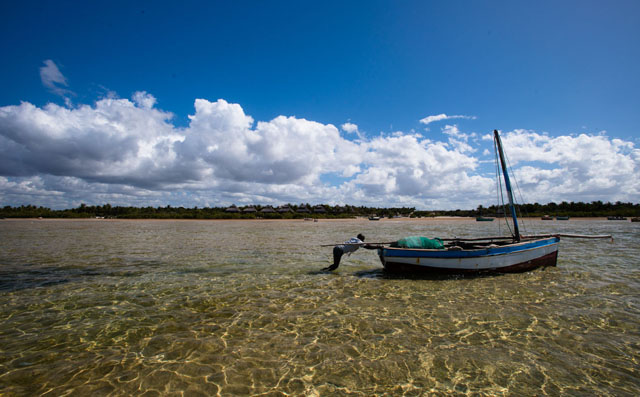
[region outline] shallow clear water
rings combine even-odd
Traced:
[[[454,221],[251,221],[199,221],[1,220],[0,225],[0,395],[415,395],[640,395],[640,223],[605,221],[529,221],[529,231],[614,235],[615,241],[562,239],[557,266],[525,273],[471,278],[449,277],[414,278],[385,275],[374,251],[361,250],[344,259],[336,273],[317,272],[329,263],[332,249],[319,244],[340,242],[362,231],[369,241],[387,241],[410,235],[438,237],[496,235],[496,222]]]

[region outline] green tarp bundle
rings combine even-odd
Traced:
[[[430,239],[426,237],[414,236],[410,236],[401,239],[391,245],[391,247],[403,248],[436,249],[444,249],[444,245],[441,239],[437,238],[433,239]]]

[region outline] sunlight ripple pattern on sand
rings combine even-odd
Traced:
[[[342,241],[362,231],[371,242],[417,234],[434,237],[483,235],[487,226],[473,221],[395,221],[369,222],[365,220],[326,222],[280,221],[63,221],[1,220],[0,229],[0,394],[5,395],[331,395],[639,395],[640,389],[640,271],[638,267],[639,224],[600,221],[531,222],[539,231],[614,234],[615,242],[562,240],[558,266],[526,273],[479,277],[405,277],[384,274],[375,252],[362,250],[345,259],[336,273],[317,272],[329,263],[331,250],[319,244]]]

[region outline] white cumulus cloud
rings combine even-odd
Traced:
[[[358,125],[348,122],[341,125],[341,129],[346,132],[350,134],[356,134],[357,137],[362,140],[365,139],[364,135],[359,129]]]
[[[502,139],[512,166],[523,164],[516,172],[516,177],[521,180],[530,201],[536,200],[542,202],[567,200],[588,202],[596,200],[611,201],[637,201],[640,197],[640,163],[638,156],[639,150],[634,147],[633,143],[611,138],[602,134],[591,135],[587,134],[569,135],[555,137],[526,130],[516,130],[502,135]]]
[[[341,125],[342,130],[349,133],[353,133],[358,132],[358,126],[355,124],[348,122]]]

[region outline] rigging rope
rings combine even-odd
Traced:
[[[513,178],[512,178],[515,182],[516,190],[519,196],[520,202],[521,203],[520,208],[524,203],[524,199],[520,190],[517,177],[516,179],[515,177],[515,173],[512,173]],[[527,228],[527,226],[524,217],[523,218],[521,209],[516,206],[516,210],[519,214],[518,215],[521,221],[522,228],[524,233],[528,233]],[[509,161],[508,154],[504,153],[508,169],[512,171],[512,167]],[[514,205],[515,207],[515,202]]]
[[[514,232],[511,227],[509,223],[507,214],[509,213],[504,200],[504,193],[502,187],[502,174],[500,171],[500,166],[499,162],[498,153],[497,143],[494,137],[494,154],[496,169],[497,194],[498,198],[498,205],[502,207],[503,213],[503,217],[510,234],[514,236]],[[500,233],[500,226],[501,222],[498,222]]]
[[[508,220],[507,213],[507,206],[504,200],[504,193],[502,187],[502,176],[500,169],[497,146],[497,143],[494,137],[494,154],[496,169],[496,173],[498,204],[502,206],[504,219],[508,229],[511,234],[514,235],[511,225]],[[524,234],[528,233],[527,225],[521,211],[522,204],[518,206],[514,200],[514,207],[521,224]],[[524,199],[517,180],[512,172],[512,178],[515,182],[516,189],[520,202],[524,204]],[[505,158],[505,162],[507,165],[507,172],[512,171],[512,167],[507,154],[503,152]],[[498,222],[499,227],[498,232],[500,232],[500,222]],[[525,211],[526,214],[526,209],[523,208]]]

